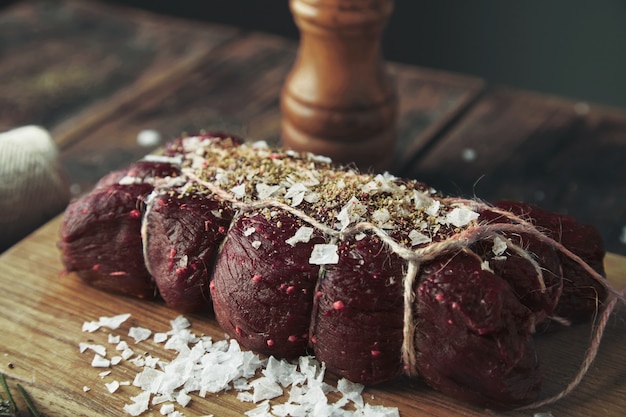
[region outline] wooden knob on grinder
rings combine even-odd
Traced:
[[[297,58],[286,80],[281,95],[283,145],[288,148],[330,156],[335,161],[345,163],[355,162],[361,169],[386,169],[392,158],[396,131],[397,98],[394,84],[386,71],[381,52],[380,41],[384,27],[393,9],[393,0],[290,0],[290,7],[301,36]]]

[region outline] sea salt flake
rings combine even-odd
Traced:
[[[352,223],[358,222],[362,218],[361,216],[365,214],[367,209],[357,198],[353,196],[344,206],[339,213],[335,216],[339,222],[341,226],[341,230],[345,229]]]
[[[106,371],[101,372],[97,375],[99,375],[99,377],[103,379],[104,378],[112,373],[112,371],[108,370]]]
[[[107,359],[96,353],[92,361],[91,366],[97,368],[106,368],[110,367],[110,361]]]
[[[499,236],[496,236],[493,240],[492,253],[496,256],[500,256],[504,254],[504,253],[507,249],[507,244],[505,240]]]
[[[157,333],[155,333],[153,337],[153,341],[156,343],[161,343],[165,342],[168,338],[168,337],[167,333],[159,332]]]
[[[424,209],[427,214],[431,216],[437,216],[438,213],[440,208],[441,203],[437,200],[431,199],[431,200],[428,206]]]
[[[183,330],[187,329],[191,327],[191,323],[185,316],[181,315],[180,315],[175,318],[175,319],[170,321],[170,327],[171,325],[173,331],[175,332],[179,332]]]
[[[257,403],[261,401],[275,398],[283,394],[283,390],[280,385],[271,378],[265,377],[261,377],[251,382],[253,389],[253,402]]]
[[[91,390],[90,389],[88,386],[83,386],[83,389],[82,387],[83,392],[87,392]]]
[[[119,343],[121,339],[119,335],[108,334],[108,340],[107,338],[108,343],[113,344],[117,344]]]
[[[149,406],[150,396],[150,392],[144,391],[135,396],[130,398],[133,403],[124,405],[124,411],[125,411],[132,416],[139,416],[144,412],[148,410]]]
[[[258,199],[263,200],[269,198],[274,194],[280,189],[280,186],[276,185],[271,186],[264,183],[257,183],[255,189],[256,187],[257,195]]]
[[[256,240],[251,243],[253,244],[251,244],[254,249],[259,249],[261,247],[262,243],[261,241]]]
[[[128,347],[122,351],[120,356],[125,360],[127,360],[131,358],[134,354],[134,351],[130,348]]]
[[[297,230],[293,236],[285,241],[288,245],[294,246],[298,243],[302,242],[303,243],[308,243],[314,231],[313,227],[303,226]]]
[[[175,408],[173,404],[169,403],[162,405],[159,411],[161,415],[168,415],[174,412],[175,410]]]
[[[445,223],[451,224],[456,227],[461,227],[465,226],[479,217],[479,214],[472,210],[466,207],[456,207],[446,215]]]
[[[118,365],[123,359],[123,357],[118,355],[116,356],[114,356],[110,359],[111,365]]]
[[[110,393],[115,393],[120,386],[120,385],[118,381],[113,381],[109,383],[105,383],[105,385],[107,389]]]
[[[247,237],[248,237],[255,233],[256,229],[253,227],[248,227],[243,233],[244,236]]]
[[[432,238],[414,229],[409,232],[408,236],[411,241],[411,246],[415,246],[426,243],[430,243],[432,240]]]
[[[122,314],[110,317],[100,317],[99,322],[102,327],[106,327],[113,330],[117,329],[131,316],[130,312],[125,314]]]
[[[152,331],[146,328],[140,327],[130,327],[128,335],[135,340],[135,343],[138,343],[142,341],[146,340],[151,336],[152,332]]]
[[[338,246],[334,244],[316,244],[313,248],[309,261],[310,264],[318,265],[335,264],[339,262]]]
[[[246,194],[246,187],[245,183],[243,183],[238,185],[231,188],[231,190],[230,190],[237,199],[242,199]]]
[[[88,349],[98,354],[103,357],[106,356],[106,347],[102,345],[81,342],[80,344],[79,342],[79,351],[80,353],[84,353]]]
[[[116,345],[115,349],[119,351],[122,351],[128,348],[129,347],[126,341],[121,341]]]
[[[186,407],[188,405],[192,398],[189,395],[182,391],[180,391],[176,397],[176,402],[182,406],[182,407]]]

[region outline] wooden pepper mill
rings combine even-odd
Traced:
[[[290,0],[290,8],[301,34],[298,55],[281,93],[282,124],[282,135],[283,145],[288,148],[329,156],[336,162],[355,163],[362,169],[386,169],[392,158],[395,141],[395,126],[397,110],[397,97],[394,84],[386,71],[381,52],[380,41],[383,29],[393,9],[393,0]]]

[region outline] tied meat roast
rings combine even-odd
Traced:
[[[520,202],[502,202],[491,205],[441,196],[424,184],[386,174],[365,174],[332,164],[327,158],[240,141],[225,135],[207,134],[177,139],[165,147],[162,155],[152,156],[103,178],[91,192],[71,203],[64,216],[60,244],[64,266],[89,283],[104,290],[142,298],[162,298],[171,308],[188,313],[212,309],[221,327],[248,349],[279,357],[313,354],[335,374],[363,384],[379,384],[394,380],[404,374],[421,378],[429,385],[460,400],[484,406],[509,408],[535,400],[541,384],[541,374],[533,340],[534,333],[559,326],[558,322],[583,320],[593,315],[606,294],[604,286],[549,241],[554,239],[603,275],[603,243],[594,228]]]

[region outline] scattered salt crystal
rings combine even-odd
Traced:
[[[164,415],[168,415],[175,411],[174,405],[170,403],[166,404],[163,404],[160,409],[160,414]]]
[[[506,250],[507,249],[507,245],[506,241],[499,236],[496,236],[493,240],[492,253],[497,256],[501,256]]]
[[[154,334],[153,339],[155,343],[161,343],[165,342],[168,338],[168,337],[167,333],[159,332]]]
[[[135,396],[130,398],[133,403],[124,405],[124,410],[132,416],[138,416],[144,412],[148,410],[150,398],[150,392],[144,391]]]
[[[140,327],[130,327],[128,335],[135,340],[135,343],[138,343],[147,339],[151,336],[152,332],[152,331],[146,328]]]
[[[182,315],[178,315],[174,320],[170,321],[170,324],[174,332],[178,332],[184,329],[188,329],[191,325],[190,321],[184,316]]]
[[[89,349],[103,357],[106,356],[106,347],[102,345],[97,344],[85,343],[81,342],[80,344],[79,342],[79,352],[82,353]]]
[[[388,223],[391,217],[390,211],[386,208],[380,208],[372,213],[372,218],[378,225],[380,227],[384,229],[393,229],[394,227],[392,223]]]
[[[446,223],[451,224],[456,227],[461,227],[465,226],[479,217],[479,214],[470,209],[466,207],[456,207],[446,215]]]
[[[106,327],[113,330],[119,328],[121,324],[127,320],[131,316],[130,312],[126,314],[122,314],[110,317],[100,317],[99,322],[102,327]]]
[[[97,321],[90,321],[88,322],[84,322],[82,326],[82,331],[85,332],[94,332],[100,328],[100,323]]]
[[[332,163],[332,159],[328,157],[319,155],[314,155],[316,154],[309,153],[309,158],[313,161],[321,163],[325,163],[329,164]]]
[[[485,271],[494,272],[490,265],[489,261],[487,260],[485,260],[481,262],[481,269]]]
[[[297,243],[303,242],[301,243],[308,243],[314,231],[313,227],[301,226],[295,233],[292,237],[286,240],[286,243],[294,247]]]
[[[346,229],[349,224],[353,223],[358,222],[367,211],[366,206],[361,203],[357,198],[353,196],[344,206],[339,213],[335,216],[339,222],[342,230]]]
[[[130,348],[128,347],[122,351],[120,356],[125,360],[127,360],[133,356],[134,355],[134,351]]]
[[[313,248],[309,261],[310,264],[318,265],[335,264],[339,262],[338,246],[334,244],[316,244]]]
[[[367,236],[365,233],[359,233],[355,235],[355,240],[359,241],[363,239]]]
[[[262,183],[257,183],[256,186],[257,196],[259,200],[264,200],[271,197],[273,195],[280,189],[280,186],[276,185],[272,185],[272,186]]]
[[[182,407],[186,407],[189,403],[191,400],[191,396],[190,396],[183,391],[180,391],[176,397],[176,402],[182,406]]]
[[[466,162],[471,162],[475,160],[477,156],[477,153],[475,149],[471,148],[464,148],[461,153],[461,158]]]
[[[122,351],[128,348],[129,347],[126,341],[121,341],[116,345],[115,349],[119,351]]]
[[[251,228],[247,228],[243,233],[244,236],[247,237],[248,237],[255,233],[256,229],[253,227],[249,227]]]
[[[430,243],[432,241],[431,237],[428,236],[414,229],[410,231],[408,236],[411,241],[411,246],[414,246],[426,243]]]
[[[431,216],[437,216],[438,213],[441,205],[440,201],[432,199],[429,203],[429,205],[424,209],[427,214]]]
[[[296,373],[297,365],[284,360],[279,360],[273,357],[270,357],[267,362],[265,368],[262,372],[265,376],[285,387],[302,381],[294,380]]]
[[[139,146],[146,147],[150,147],[155,146],[159,144],[161,140],[161,136],[159,132],[153,129],[144,129],[139,132],[136,139]]]
[[[99,377],[102,378],[104,378],[112,373],[111,372],[109,369],[108,371],[104,371],[99,373]]]
[[[110,365],[110,361],[107,359],[96,353],[92,361],[91,365],[92,367],[101,368],[108,368]]]
[[[83,392],[87,392],[91,390],[90,389],[88,386],[83,386],[83,389],[82,387]]]
[[[241,402],[253,402],[253,396],[251,392],[239,392],[237,395],[237,399]]]
[[[363,416],[372,417],[401,417],[398,409],[394,407],[387,407],[376,405],[365,404],[361,411]]]
[[[118,381],[115,380],[109,383],[105,383],[105,385],[107,389],[110,393],[112,393],[116,392],[120,385]]]
[[[284,196],[285,199],[291,199],[291,206],[295,207],[301,204],[305,197],[309,192],[309,190],[304,184],[300,183],[295,183],[288,189]]]
[[[258,140],[251,143],[251,147],[254,149],[262,150],[263,149],[269,149],[269,147],[268,143],[264,140]]]
[[[230,190],[237,199],[242,199],[246,194],[246,188],[245,183],[243,183],[231,188],[231,190]]]
[[[108,334],[108,340],[107,338],[108,343],[113,344],[119,344],[121,339],[119,335]]]
[[[253,244],[251,244],[254,249],[258,249],[260,248],[262,244],[261,241],[256,240],[251,243]]]
[[[118,365],[123,360],[122,356],[114,356],[110,359],[111,365]]]
[[[165,373],[162,371],[147,367],[140,372],[136,375],[134,380],[133,385],[138,387],[145,391],[155,394],[159,392],[159,388],[163,380]]]

